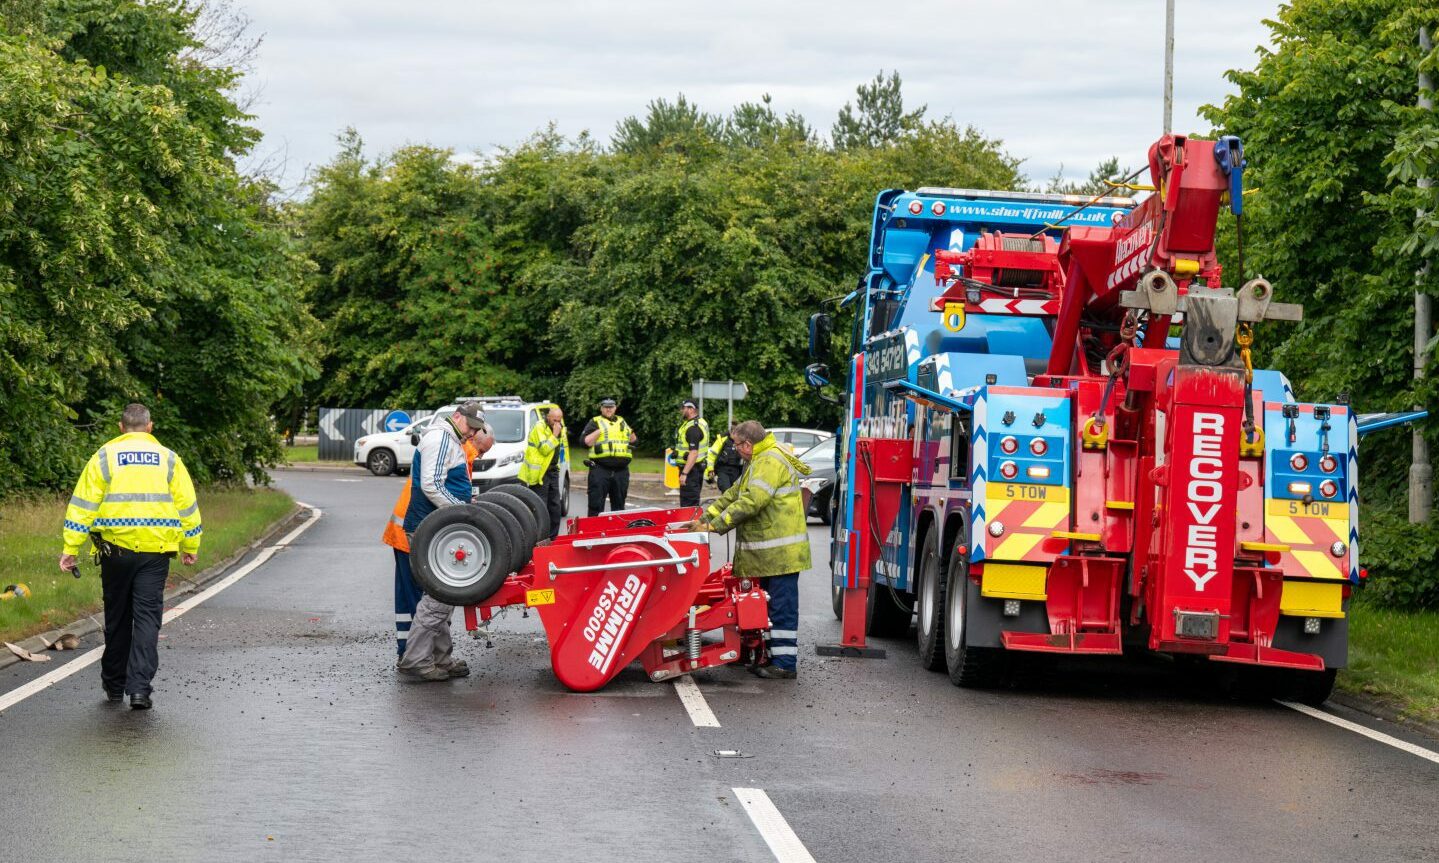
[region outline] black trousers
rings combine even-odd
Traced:
[[[618,469],[613,469],[595,465],[590,470],[588,478],[588,516],[599,515],[603,510],[607,497],[612,511],[622,511],[625,506],[630,476],[628,466]]]
[[[552,468],[544,476],[540,485],[537,490],[545,501],[550,517],[551,530],[549,538],[553,540],[560,532],[564,509],[562,499],[562,489],[559,477],[559,471]]]
[[[123,692],[130,695],[147,695],[151,693],[151,682],[158,668],[158,638],[162,620],[164,591],[172,555],[168,554],[130,551],[104,542],[100,559],[105,625],[105,646],[101,661],[102,686],[109,692]]]
[[[718,490],[722,493],[726,491],[736,482],[737,482],[743,471],[743,467],[737,467],[717,466],[715,470],[715,477]]]
[[[703,465],[697,462],[686,479],[679,488],[679,507],[693,507],[699,505],[703,486]]]

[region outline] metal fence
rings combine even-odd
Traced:
[[[386,431],[385,420],[392,417],[392,426],[396,423],[393,415],[400,413],[407,414],[409,423],[418,420],[432,413],[428,411],[383,409],[331,408],[321,407],[319,411],[319,433],[318,456],[320,460],[349,461],[353,459],[355,441],[361,437]]]

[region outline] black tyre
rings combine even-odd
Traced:
[[[838,506],[838,499],[834,492],[834,484],[830,483],[822,492],[826,497],[820,509],[822,523],[826,525],[832,525],[837,516]]]
[[[476,501],[473,505],[480,509],[485,517],[499,524],[510,539],[509,554],[506,560],[505,569],[507,574],[515,572],[528,560],[533,547],[526,548],[526,532],[519,520],[505,508],[490,501]]]
[[[535,546],[544,536],[539,535],[537,521],[533,513],[527,505],[516,496],[505,494],[499,494],[492,490],[480,495],[476,501],[493,503],[508,511],[519,523],[521,540],[518,544],[519,548],[520,566],[529,561]]]
[[[970,608],[970,582],[968,576],[968,561],[958,554],[952,555],[948,567],[944,606],[945,612],[944,631],[945,659],[951,681],[957,686],[984,688],[998,686],[1005,682],[1007,675],[1007,658],[1002,649],[969,647],[966,642],[966,630]]]
[[[472,504],[438,508],[423,520],[414,533],[411,543],[411,566],[417,583],[425,593],[442,602],[454,605],[467,605],[481,602],[493,595],[504,583],[513,551],[511,539],[504,526],[485,509]]]
[[[546,539],[551,535],[552,526],[549,511],[545,501],[535,492],[527,486],[512,484],[503,484],[495,487],[492,491],[498,493],[509,495],[518,499],[529,508],[536,521],[538,535],[541,541]]]
[[[867,596],[866,635],[878,638],[900,638],[906,636],[911,620],[913,610],[901,606],[902,597],[890,586],[872,582]]]
[[[945,610],[944,601],[947,574],[943,572],[939,538],[941,533],[936,525],[927,532],[916,570],[916,636],[920,662],[927,670],[942,671],[947,667],[943,639]]]
[[[1327,669],[1323,671],[1306,671],[1283,669],[1274,671],[1270,678],[1271,684],[1269,691],[1260,693],[1261,697],[1267,696],[1286,701],[1294,701],[1314,707],[1321,706],[1330,696],[1334,687],[1338,669]]]
[[[396,460],[393,452],[385,448],[378,448],[371,451],[366,458],[366,466],[375,476],[388,476],[396,471]]]
[[[560,506],[561,517],[568,516],[571,504],[571,484],[569,475],[567,472],[562,486]]]
[[[832,610],[837,620],[843,620],[844,589],[832,583],[831,590]]]

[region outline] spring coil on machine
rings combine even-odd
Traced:
[[[701,632],[695,628],[691,628],[686,631],[686,643],[687,657],[691,660],[697,661],[700,657],[702,644],[701,639]]]

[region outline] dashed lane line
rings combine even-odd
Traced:
[[[1361,735],[1434,763],[1439,764],[1439,753],[1389,735],[1307,705],[1284,701],[1277,701],[1282,705],[1307,715]]]
[[[693,723],[697,727],[722,727],[692,677],[687,674],[674,680],[674,687]]]
[[[779,863],[816,863],[815,859],[809,852],[764,791],[757,788],[733,788],[734,793]]]
[[[323,514],[322,510],[302,502],[297,502],[310,511],[311,517],[273,545],[268,546],[247,564],[208,588],[173,607],[163,615],[163,623],[168,623],[232,585],[265,563],[279,550],[287,546],[317,522]],[[98,661],[105,650],[102,646],[89,650],[63,666],[0,696],[0,713],[5,710],[73,675]]]

